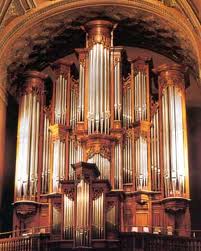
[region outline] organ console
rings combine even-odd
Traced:
[[[72,63],[63,58],[51,65],[55,78],[53,82],[53,90],[50,107],[46,107],[45,74],[33,71],[26,74],[26,79],[19,96],[19,109],[14,208],[14,225],[22,228],[22,221],[28,227],[32,227],[48,225],[51,238],[68,240],[69,247],[91,247],[95,245],[104,246],[104,240],[114,241],[113,245],[118,245],[118,232],[130,232],[134,229],[140,231],[161,228],[161,232],[165,232],[168,226],[178,230],[179,235],[187,235],[190,227],[189,210],[188,204],[189,200],[187,138],[185,103],[185,91],[184,72],[182,67],[178,65],[163,65],[153,71],[150,58],[140,57],[129,59],[130,69],[127,74],[123,74],[125,48],[113,46],[113,35],[115,24],[106,20],[94,20],[85,24],[83,28],[86,33],[86,48],[79,48],[75,50],[78,57],[79,80],[72,73]],[[151,83],[153,73],[158,76],[158,93],[153,95]],[[183,221],[177,221],[182,217]]]

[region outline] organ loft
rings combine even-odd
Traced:
[[[67,249],[76,248],[118,248],[120,240],[118,235],[122,232],[140,232],[164,234],[174,234],[180,236],[189,236],[190,232],[188,155],[185,90],[187,86],[185,81],[186,69],[183,65],[173,64],[164,64],[154,69],[154,62],[151,57],[130,55],[124,47],[113,46],[113,34],[118,24],[107,20],[99,19],[86,22],[82,28],[86,35],[86,44],[84,48],[74,48],[77,58],[73,61],[67,58],[61,58],[50,65],[54,80],[47,89],[46,81],[48,77],[46,72],[26,71],[23,84],[18,91],[19,112],[18,121],[15,186],[13,221],[13,226],[16,236],[29,230],[29,234],[33,233],[49,234],[51,241],[58,240],[59,245]]]

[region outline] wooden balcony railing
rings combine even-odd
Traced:
[[[201,251],[201,238],[196,238],[173,236],[164,235],[160,234],[156,234],[135,232],[123,232],[119,234],[119,239],[121,244],[117,248],[118,251]],[[74,244],[73,240],[66,240],[60,236],[56,239],[52,238],[55,237],[47,233],[29,234],[16,237],[14,237],[16,234],[15,232],[12,237],[4,238],[0,234],[0,251],[37,251],[66,250],[72,250]],[[92,240],[92,247],[97,247],[95,248],[102,247],[100,244],[101,240]],[[105,243],[106,239],[102,241]],[[108,241],[111,242],[111,239]]]
[[[131,233],[121,233],[121,251],[201,251],[201,239],[174,236],[162,235],[143,233],[133,233],[129,232]]]
[[[0,239],[0,251],[41,251],[47,251],[47,245],[48,235],[40,234],[33,234],[35,235],[31,235],[16,237],[12,237]]]

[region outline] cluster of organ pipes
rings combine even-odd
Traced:
[[[132,145],[132,136],[128,136],[127,138],[126,136],[126,141],[123,148],[123,184],[131,184],[133,181],[133,162]]]
[[[108,196],[112,196],[122,190],[134,194],[140,194],[142,190],[163,192],[163,186],[165,191],[164,197],[183,196],[186,188],[185,149],[184,136],[183,97],[179,89],[172,84],[161,91],[162,87],[158,89],[157,100],[157,110],[155,104],[150,103],[151,89],[149,85],[150,66],[145,59],[130,61],[130,67],[124,80],[122,74],[123,62],[121,61],[120,50],[116,51],[102,39],[104,35],[98,40],[94,39],[92,44],[84,50],[86,62],[80,62],[84,59],[79,58],[79,82],[71,76],[68,66],[68,78],[63,69],[53,84],[53,93],[50,104],[51,104],[50,114],[44,112],[45,105],[35,92],[26,93],[20,97],[18,131],[18,142],[16,166],[16,199],[35,199],[39,192],[43,194],[43,199],[49,192],[53,196],[64,196],[63,205],[63,211],[53,207],[53,226],[55,223],[55,230],[63,227],[64,238],[70,240],[74,239],[75,246],[89,246],[90,238],[105,239],[105,231],[115,231],[118,225],[117,220],[119,214],[118,207],[106,205],[110,208],[104,208]],[[84,178],[83,172],[78,178],[74,164],[84,161],[97,165],[93,175],[100,179],[92,182]],[[105,185],[102,193],[97,196],[93,195],[93,188],[89,185],[96,182]],[[76,186],[72,197],[62,188],[67,183]],[[113,191],[105,195],[105,190],[109,191],[110,184]],[[46,92],[42,92],[44,100]],[[113,60],[118,55],[118,61]],[[90,149],[90,158],[87,154]],[[165,174],[162,180],[161,173]],[[60,224],[63,216],[64,222]],[[150,119],[149,115],[154,110]]]
[[[55,114],[55,121],[53,121],[57,124],[61,124],[65,125],[66,123],[66,118],[67,100],[67,88],[68,84],[67,81],[64,76],[60,74],[58,79],[56,80],[55,89],[55,110],[54,108]]]
[[[100,154],[95,154],[95,155],[88,159],[88,163],[95,163],[97,166],[100,172],[100,179],[106,179],[110,180],[110,171],[111,173],[110,161],[106,158],[104,157]]]
[[[183,195],[185,191],[185,164],[186,164],[184,160],[185,156],[184,145],[184,133],[182,111],[182,96],[180,91],[177,87],[173,86],[169,86],[163,90],[162,97],[162,123],[163,133],[163,140],[164,148],[163,146],[164,169],[164,183],[166,196],[174,196]]]
[[[77,123],[79,114],[78,113],[78,83],[74,80],[70,83],[72,83],[71,88],[70,101],[71,99],[70,108],[70,125],[73,127],[71,128],[75,128]]]
[[[118,60],[114,67],[114,120],[121,120],[121,113],[122,109],[121,98],[121,80],[121,64],[120,60]]]
[[[75,238],[76,246],[89,246],[90,237],[89,234],[89,217],[90,203],[89,205],[90,197],[89,184],[82,179],[81,180],[77,186],[77,196],[76,200],[77,205],[76,218],[76,229]]]
[[[20,102],[19,109],[18,135],[17,144],[17,149],[16,172],[16,194],[17,198],[27,198],[36,195],[37,191],[38,174],[37,173],[38,163],[38,159],[39,151],[38,153],[39,141],[39,137],[40,115],[40,102],[38,98],[36,93],[30,91],[30,93],[23,95]]]
[[[116,225],[116,208],[115,206],[111,206],[108,210],[106,216],[106,222],[107,230],[112,232],[116,230],[117,226]]]
[[[132,98],[130,82],[130,78],[124,80],[124,88],[123,95],[123,125],[126,129],[127,128],[131,125],[132,121]]]
[[[160,161],[160,150],[159,131],[159,112],[158,107],[157,109],[154,113],[151,120],[152,124],[151,129],[151,186],[153,191],[159,191],[161,188],[161,180]]]
[[[72,164],[73,164],[83,161],[83,149],[81,145],[77,142],[74,139],[70,138],[69,143],[69,180],[74,179],[74,169],[72,168]]]
[[[114,180],[114,189],[122,189],[122,168],[121,170],[122,164],[122,148],[120,143],[118,144],[116,144],[115,147],[114,165],[115,165]]]
[[[110,84],[109,86],[110,80],[110,50],[102,45],[102,44],[97,43],[89,50],[89,69],[88,92],[88,134],[98,133],[102,133],[109,134],[110,126]]]
[[[147,92],[150,90],[147,90],[147,78],[148,80],[146,73],[142,71],[138,71],[140,72],[137,72],[134,78],[134,121],[136,122],[142,120],[147,120],[147,109],[149,108],[147,104]]]
[[[73,199],[68,197],[68,195],[64,195],[64,238],[69,240],[73,239],[74,231],[74,201]]]
[[[79,81],[79,99],[78,103],[79,101],[78,108],[78,120],[79,122],[84,121],[84,100],[85,102],[84,97],[86,96],[84,96],[85,80],[85,68],[81,62],[80,64]]]
[[[62,141],[58,139],[59,140],[54,141],[53,144],[53,166],[52,183],[52,188],[53,192],[57,192],[59,188],[60,184],[60,180],[61,181],[65,179],[65,166],[66,160],[65,162],[66,156],[66,146],[65,142]]]
[[[44,194],[49,192],[50,174],[50,158],[51,154],[50,151],[51,137],[49,128],[50,124],[50,121],[48,116],[46,112],[44,112],[44,126],[43,143],[43,162],[42,167],[41,184],[41,193],[45,193]]]
[[[103,239],[104,237],[104,213],[103,215],[104,209],[104,195],[102,192],[99,196],[93,200],[92,209],[93,213],[92,218],[92,235],[94,239]]]
[[[147,139],[141,136],[135,141],[135,162],[136,180],[136,189],[139,190],[147,190],[148,188],[148,144]]]

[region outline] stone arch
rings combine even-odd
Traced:
[[[149,14],[155,18],[159,18],[165,22],[167,26],[171,29],[175,28],[178,32],[177,36],[182,40],[188,41],[190,47],[194,55],[194,59],[197,64],[195,74],[197,78],[201,77],[201,59],[200,38],[196,33],[200,27],[195,27],[181,14],[176,9],[166,6],[159,1],[133,0],[134,1],[120,0],[116,1],[108,0],[88,0],[90,1],[82,0],[67,0],[65,1],[61,1],[54,3],[50,2],[45,5],[40,5],[36,8],[26,13],[26,14],[16,18],[0,31],[0,57],[2,60],[0,65],[1,79],[1,84],[6,82],[6,75],[7,67],[12,59],[13,56],[10,51],[13,46],[15,46],[15,42],[22,36],[27,32],[51,18],[53,21],[55,16],[70,13],[70,11],[80,11],[85,8],[104,6],[113,6],[115,3],[115,7],[120,7],[129,8],[134,11],[143,11]],[[175,19],[172,17],[177,15],[179,18]],[[195,25],[195,17],[192,17],[194,23]],[[183,0],[180,0],[184,6]],[[189,10],[189,6],[185,7],[190,11]]]

